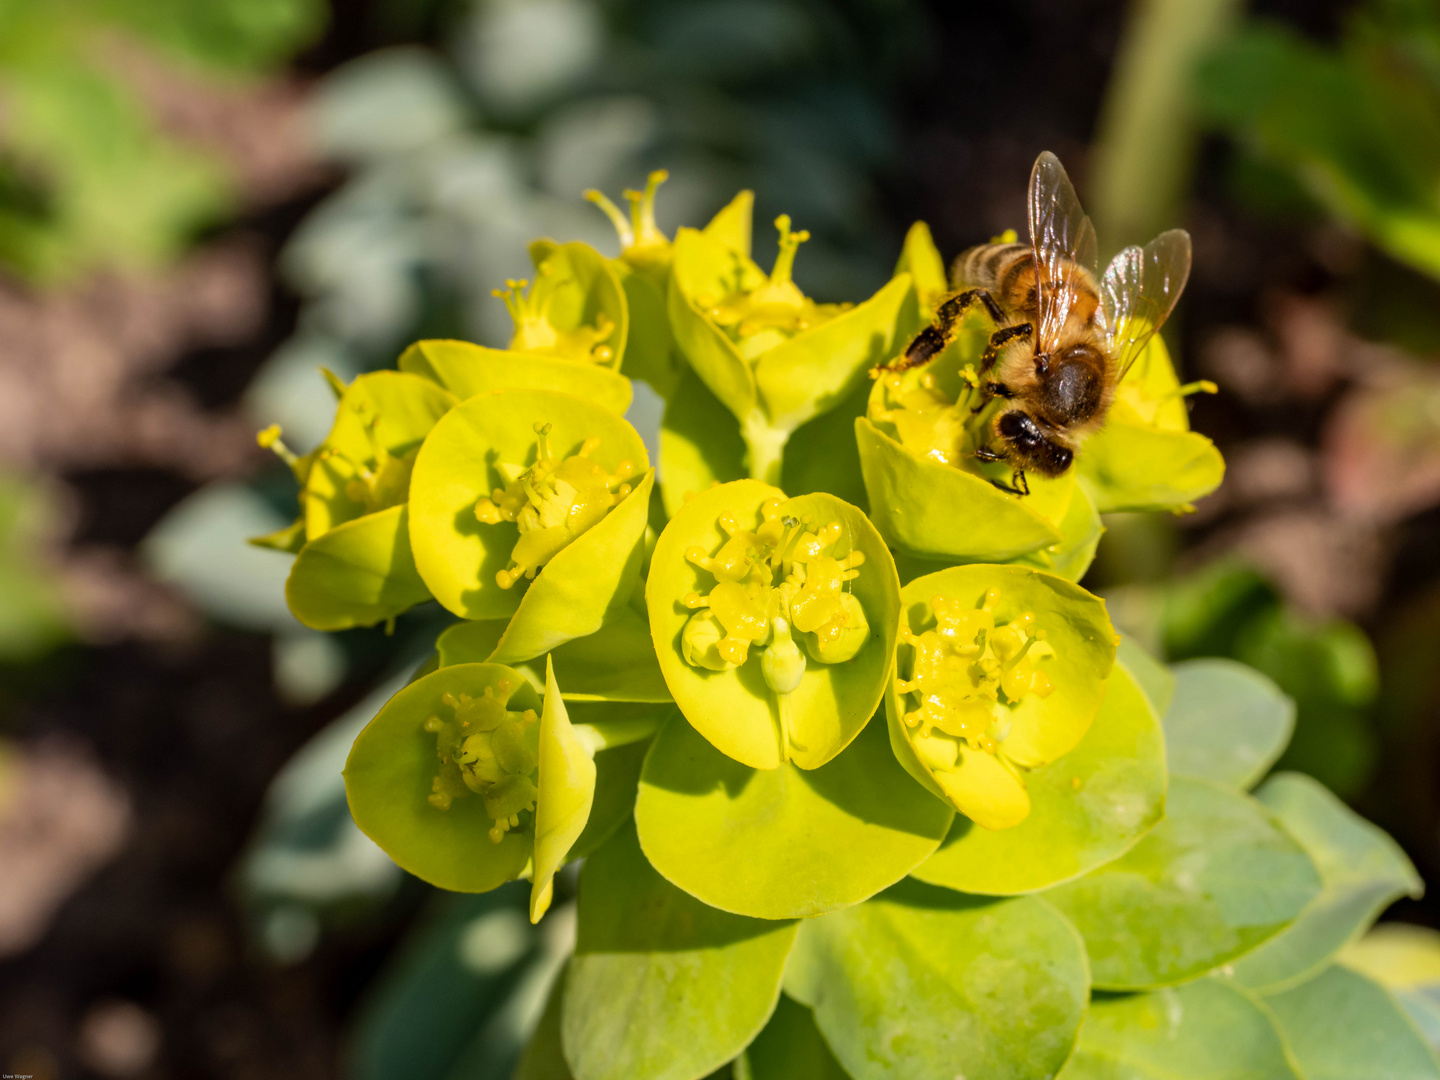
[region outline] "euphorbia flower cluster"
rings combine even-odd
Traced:
[[[444,889],[480,892],[528,878],[533,920],[574,894],[560,868],[582,858],[577,942],[518,1075],[586,1080],[700,1080],[733,1061],[736,1078],[825,1077],[861,1080],[1194,1075],[1292,1077],[1293,1033],[1344,990],[1370,1030],[1394,1030],[1394,1013],[1330,961],[1390,898],[1417,886],[1408,862],[1311,781],[1280,775],[1248,795],[1283,747],[1288,722],[1280,695],[1237,665],[1169,670],[1117,635],[1103,600],[1081,586],[1110,510],[1181,510],[1218,485],[1224,464],[1210,441],[1188,430],[1183,387],[1156,337],[1069,471],[1015,494],[980,457],[979,359],[991,329],[978,307],[947,349],[921,368],[870,380],[867,373],[902,352],[947,291],[942,261],[923,225],[911,229],[892,279],[871,297],[836,303],[807,296],[792,278],[805,231],[778,217],[779,251],[768,273],[751,259],[750,193],[741,193],[704,228],[658,229],[656,172],[625,214],[593,192],[621,239],[615,258],[578,243],[533,242],[534,287],[511,281],[501,294],[517,324],[507,349],[430,339],[406,348],[397,367],[339,384],[335,428],[303,456],[261,433],[290,464],[301,498],[296,524],[259,542],[297,554],[287,592],[297,618],[319,629],[390,624],[421,602],[453,617],[430,660],[357,737],[344,774],[354,821],[405,869]],[[634,378],[667,399],[656,461],[628,419]]]

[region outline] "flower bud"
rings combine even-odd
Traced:
[[[737,665],[723,657],[717,647],[728,636],[725,628],[711,611],[698,611],[687,621],[681,636],[681,646],[684,658],[691,666],[718,671],[730,670]]]
[[[837,599],[841,611],[818,630],[804,636],[806,648],[812,658],[819,662],[827,664],[839,664],[853,658],[864,645],[870,634],[870,627],[862,606],[852,593],[842,593]]]

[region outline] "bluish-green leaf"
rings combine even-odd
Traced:
[[[1284,749],[1294,728],[1295,705],[1267,677],[1244,665],[1225,659],[1200,659],[1174,665],[1175,694],[1164,720],[1170,769],[1173,773],[1204,778],[1239,788],[1249,788],[1262,778]]]
[[[1215,783],[1172,775],[1165,818],[1127,854],[1081,878],[1041,894],[1072,921],[1085,938],[1095,985],[1107,989],[1145,989],[1185,982],[1249,952],[1284,929],[1321,890],[1320,876],[1304,851],[1256,800]]]
[[[897,1077],[949,1080],[957,1076],[998,1080],[1023,1080],[1055,1074],[1071,1052],[1089,993],[1084,951],[1072,927],[1045,902],[1031,897],[986,901],[909,880],[866,903],[804,922],[786,973],[785,991],[814,1010],[815,1022],[846,1071],[857,1080],[892,1080]]]
[[[798,924],[751,919],[711,909],[665,881],[644,858],[633,828],[625,826],[587,860],[581,875],[578,943],[566,977],[561,1023],[564,1054],[577,1080],[696,1080],[736,1057],[763,1028],[775,1006],[785,965]]]
[[[1313,978],[1290,989],[1263,998],[1305,1080],[1435,1080],[1440,1077],[1435,1055],[1393,996],[1381,986],[1359,973],[1334,965]]]
[[[1404,851],[1385,833],[1356,814],[1314,779],[1298,773],[1279,773],[1268,779],[1255,794],[1305,848],[1319,871],[1325,887],[1290,927],[1235,964],[1232,975],[1243,987],[1269,992],[1302,981],[1322,968],[1344,946],[1359,936],[1393,901],[1407,894],[1418,898],[1424,887]]]
[[[1182,985],[1141,994],[1098,995],[1091,1001],[1076,1053],[1061,1072],[1058,1080],[1303,1080],[1291,1068],[1283,1043],[1265,1011],[1244,994],[1214,979],[1199,979]]]

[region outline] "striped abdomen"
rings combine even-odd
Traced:
[[[1031,246],[1025,243],[982,244],[962,252],[952,264],[952,288],[984,288],[1013,321],[1036,320],[1038,315],[1035,266]],[[1069,269],[1063,274],[1067,281],[1055,287],[1073,289],[1073,300],[1064,306],[1068,309],[1068,324],[1088,325],[1097,313],[1099,298],[1093,278],[1081,267],[1067,259],[1061,264]]]

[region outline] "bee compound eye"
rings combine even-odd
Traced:
[[[1038,427],[1030,417],[1020,411],[1009,411],[1001,415],[998,422],[998,432],[1003,437],[1019,446],[1027,448],[1044,441],[1044,436]]]

